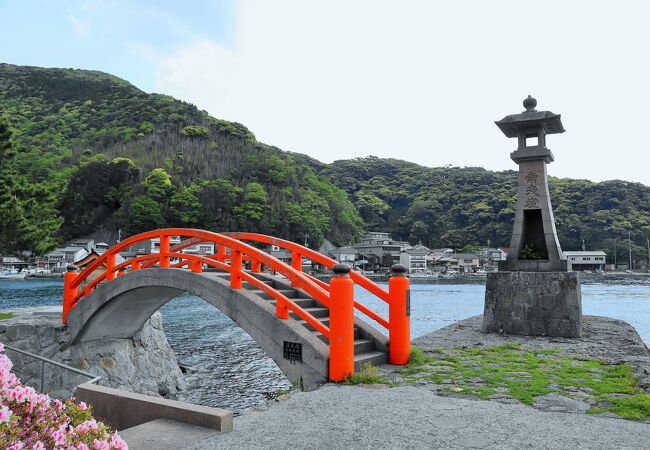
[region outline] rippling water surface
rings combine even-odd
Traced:
[[[186,377],[189,387],[181,397],[194,403],[228,408],[236,412],[262,402],[266,396],[290,385],[277,366],[249,336],[224,314],[200,299],[189,295],[183,295],[173,300],[162,308],[165,330],[169,341],[180,363],[191,368]],[[483,279],[458,279],[454,280],[438,280],[432,283],[413,283],[411,298],[411,330],[414,338],[468,317],[482,313],[485,286]],[[634,325],[646,343],[650,343],[650,277],[636,276],[587,276],[582,278],[583,310],[585,314],[606,316],[624,320]],[[62,293],[62,282],[58,280],[0,280],[0,310],[14,307],[59,304]],[[387,316],[387,304],[358,289],[355,297],[383,315]]]

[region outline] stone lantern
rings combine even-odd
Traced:
[[[526,110],[521,113],[510,115],[495,123],[508,138],[518,138],[518,148],[510,154],[512,160],[519,165],[517,206],[509,252],[506,260],[500,263],[499,272],[489,274],[487,280],[483,330],[488,332],[499,331],[513,334],[575,337],[580,336],[581,322],[581,296],[578,275],[567,271],[567,262],[558,240],[548,187],[546,165],[554,161],[553,153],[546,146],[546,135],[565,132],[560,115],[547,111],[536,111],[537,101],[529,95],[523,103]]]

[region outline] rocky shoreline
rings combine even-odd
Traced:
[[[168,343],[164,332],[160,312],[155,313],[133,338],[90,342],[71,346],[67,326],[60,323],[60,307],[39,307],[35,308],[20,308],[4,311],[14,316],[0,321],[0,341],[11,346],[69,365],[102,377],[101,385],[149,395],[158,395],[172,398],[185,387],[185,382],[173,351]],[[45,377],[45,391],[55,398],[66,398],[71,396],[78,384],[88,381],[86,377],[46,364]],[[38,389],[40,385],[40,361],[7,349],[7,354],[14,364],[14,371],[25,383]]]

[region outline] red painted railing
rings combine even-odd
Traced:
[[[100,284],[109,282],[128,271],[144,270],[156,266],[162,268],[181,269],[187,266],[192,272],[201,273],[204,265],[229,273],[231,289],[240,289],[243,282],[247,282],[276,299],[276,316],[280,319],[288,319],[290,310],[325,336],[330,344],[330,380],[341,381],[354,372],[354,308],[389,330],[389,362],[393,364],[408,364],[410,348],[410,336],[407,300],[408,292],[408,279],[403,276],[392,276],[387,291],[358,272],[342,270],[327,284],[302,271],[303,257],[331,269],[338,262],[317,252],[289,241],[253,233],[217,233],[195,229],[169,228],[142,233],[118,243],[88,265],[81,273],[69,272],[65,274],[62,322],[66,323],[68,313]],[[267,269],[282,275],[289,280],[292,286],[301,289],[330,310],[330,321],[328,326],[280,292],[264,283],[252,274]],[[365,289],[389,304],[389,318],[386,319],[354,299],[354,284]],[[160,245],[159,252],[136,257],[116,265],[116,256],[133,245],[155,238],[159,239]],[[291,251],[293,257],[290,265],[243,241],[275,246]],[[217,254],[206,256],[182,253],[185,248],[202,243],[217,243]],[[188,238],[170,248],[170,239],[173,235]],[[105,264],[106,270],[90,281],[90,275]],[[244,268],[245,262],[251,266],[249,270]]]

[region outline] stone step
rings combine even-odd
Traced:
[[[190,445],[211,436],[215,436],[221,434],[216,430],[169,419],[156,419],[131,428],[126,429],[119,432],[120,436],[127,442],[130,450],[176,450]]]
[[[274,289],[287,297],[291,299],[296,298],[297,291],[292,289]],[[250,289],[249,291],[262,298],[268,300],[274,300],[274,297],[267,293],[263,291],[256,289]]]
[[[378,366],[386,363],[388,354],[384,352],[374,351],[371,351],[358,354],[355,353],[354,360],[355,371],[361,370],[364,364],[369,363],[375,366]]]
[[[362,336],[362,331],[355,324],[354,331],[354,337],[355,341],[360,339],[364,339],[363,334]],[[310,330],[314,335],[323,341],[323,342],[328,343],[328,339],[321,333],[312,329],[313,330]]]
[[[306,328],[311,331],[314,331],[315,329],[313,326],[306,321],[302,319],[297,319],[295,320]],[[327,326],[329,326],[330,319],[329,316],[325,316],[327,317],[319,317],[318,320],[322,323]]]
[[[329,314],[329,309],[325,307],[319,306],[314,306],[310,307],[302,308],[313,316],[317,318],[323,317],[327,317]],[[298,315],[294,312],[290,312],[290,316],[297,320],[300,320]]]
[[[243,284],[243,288],[249,290],[259,290],[259,288],[258,287],[253,285],[248,282],[244,282]],[[271,287],[274,287],[275,282],[271,280],[261,280],[263,283]]]

